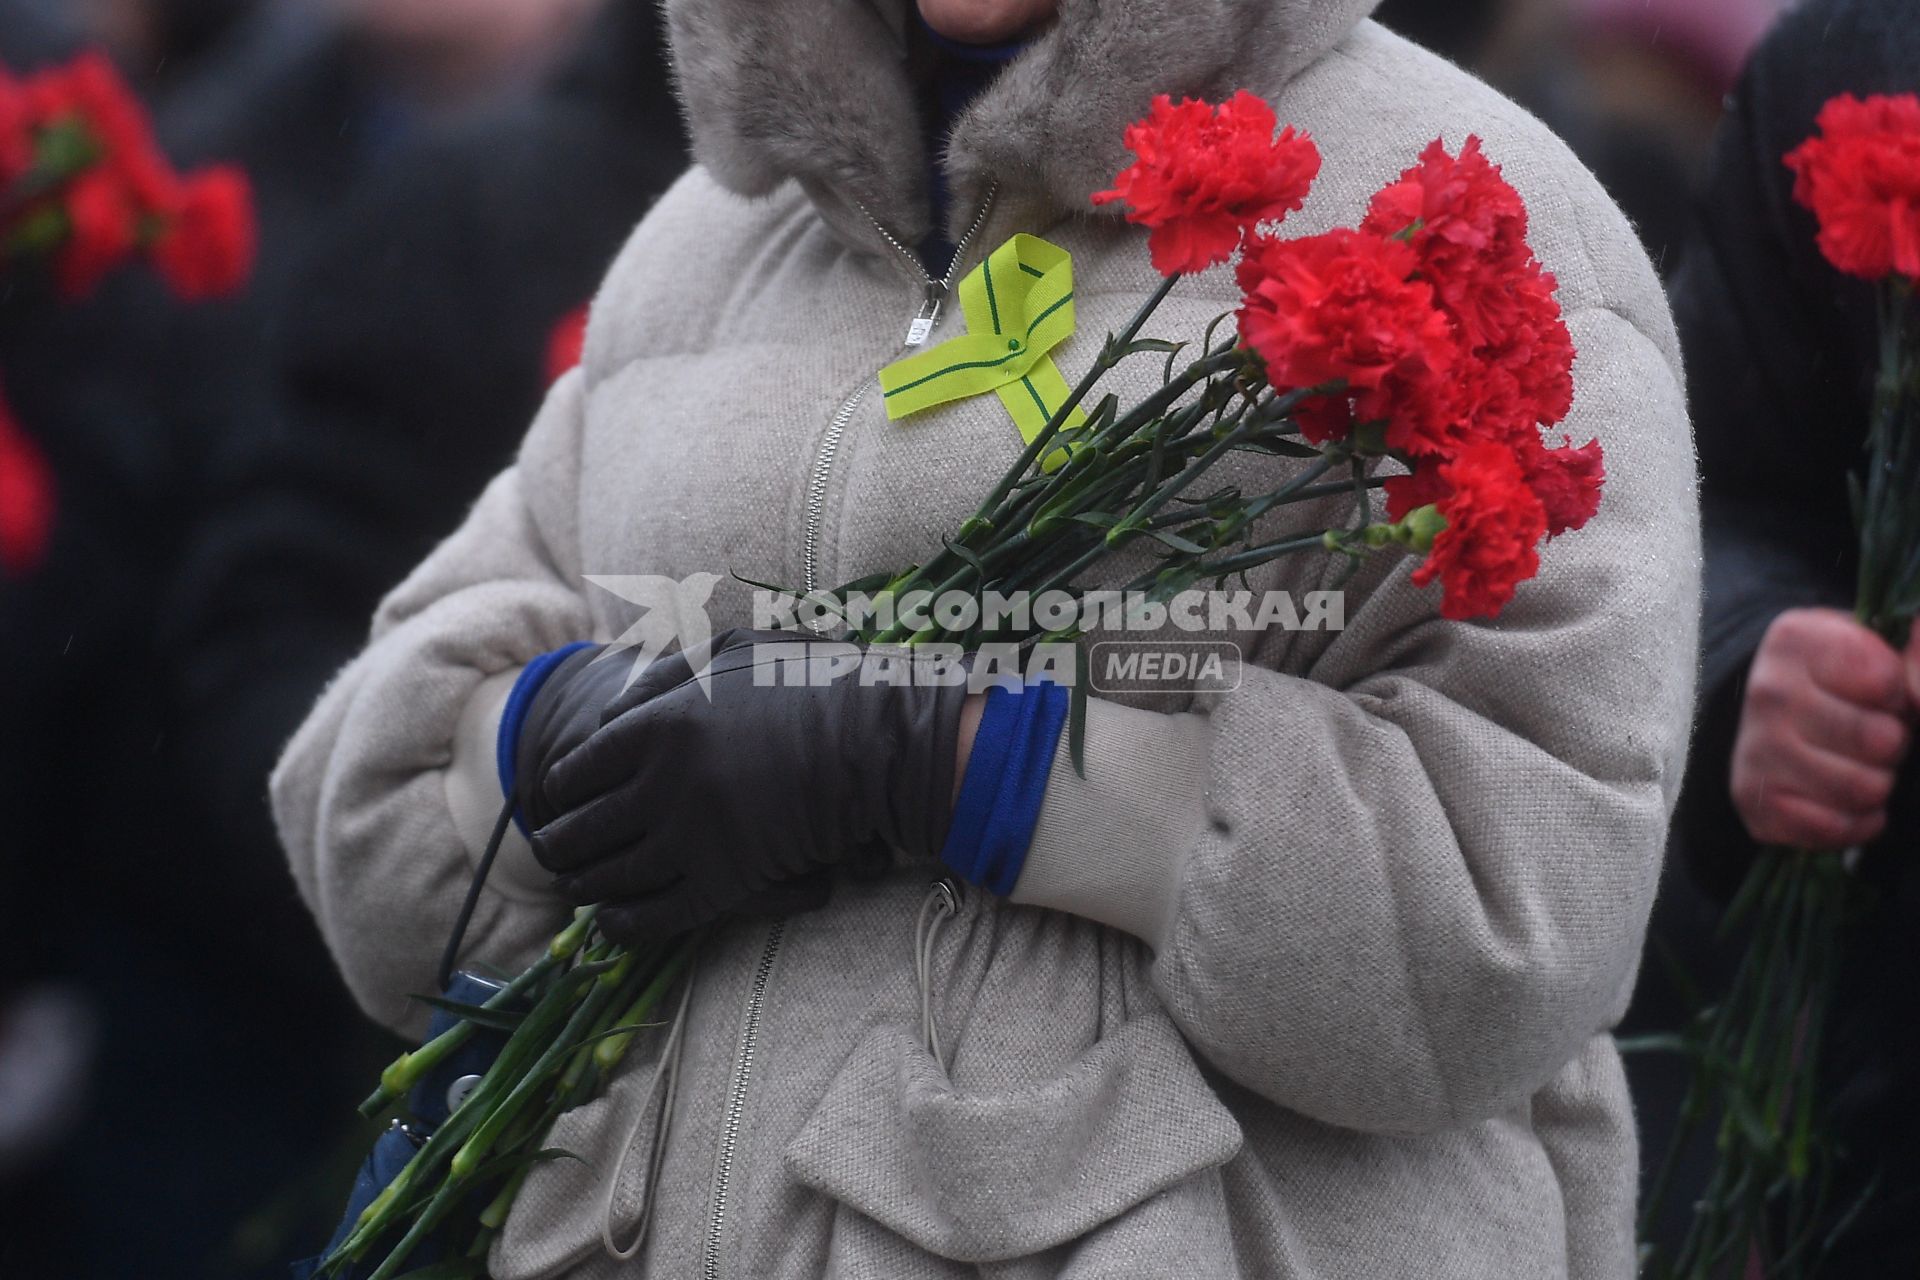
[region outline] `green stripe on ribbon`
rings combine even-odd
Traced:
[[[890,421],[939,405],[995,391],[1028,444],[1036,438],[1071,391],[1050,353],[1075,330],[1071,260],[1066,250],[1036,237],[1022,234],[1013,236],[959,284],[959,301],[969,332],[882,369],[879,379]],[[1062,429],[1071,432],[1085,424],[1085,415],[1077,409],[1070,414]],[[1065,454],[1055,454],[1049,461],[1056,466]]]

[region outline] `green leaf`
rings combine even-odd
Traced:
[[[1210,514],[1219,515],[1228,514],[1228,509],[1238,504],[1244,495],[1238,487],[1228,486],[1203,496],[1191,497],[1184,495],[1177,496],[1175,500],[1183,505],[1208,508]]]
[[[1208,548],[1170,531],[1154,531],[1151,536],[1171,549],[1185,554],[1198,556],[1206,554]]]
[[[1097,402],[1096,406],[1088,416],[1086,429],[1096,432],[1110,425],[1116,420],[1119,410],[1119,400],[1115,393],[1107,393]]]
[[[1203,353],[1210,356],[1215,354],[1214,336],[1221,325],[1234,318],[1235,312],[1227,311],[1215,316],[1209,323],[1204,331],[1201,344]],[[1231,349],[1231,345],[1224,345],[1219,349],[1223,352]],[[1238,342],[1237,329],[1232,340]]]
[[[946,540],[944,544],[947,550],[957,557],[977,574],[983,583],[988,579],[988,569],[982,557],[975,551],[956,541]]]
[[[805,593],[789,587],[759,581],[734,571],[729,576],[748,586],[788,596],[797,599],[803,598]]]
[[[1245,451],[1292,458],[1317,459],[1323,456],[1322,450],[1284,437],[1257,437],[1240,447]]]

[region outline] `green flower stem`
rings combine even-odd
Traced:
[[[449,1180],[438,1191],[413,1221],[407,1231],[369,1278],[369,1280],[391,1280],[406,1263],[413,1252],[453,1207],[459,1203],[467,1189],[454,1180]]]
[[[567,961],[585,945],[592,931],[598,907],[590,906],[577,909],[574,922],[554,938],[549,947],[548,957],[556,961]]]
[[[411,1209],[408,1198],[417,1185],[424,1185],[474,1132],[499,1100],[521,1079],[524,1066],[543,1045],[547,1045],[582,985],[578,968],[561,979],[531,1010],[468,1098],[428,1140],[370,1206],[330,1263],[363,1255],[375,1240],[386,1233],[396,1218]],[[585,983],[594,991],[602,990],[592,976]]]
[[[693,946],[689,944],[667,959],[660,971],[614,1025],[618,1028],[630,1028],[627,1033],[604,1038],[592,1047],[595,1065],[602,1071],[610,1073],[622,1061],[636,1033],[648,1019],[691,960]]]
[[[1182,493],[1229,452],[1245,443],[1252,433],[1243,425],[1221,437],[1176,477],[1145,497],[1128,515],[1124,521],[1108,532],[1106,540],[1109,546],[1120,546],[1131,531],[1142,525],[1168,502]],[[1063,576],[1069,580],[1078,573],[1077,569]]]
[[[1213,445],[1176,478],[1141,501],[1124,520],[1062,570],[1046,580],[1039,594],[1057,591],[1091,568],[1094,562],[1127,542],[1146,519],[1189,486],[1244,439],[1243,428],[1215,441]]]
[[[484,1231],[493,1232],[503,1228],[512,1207],[532,1170],[530,1163],[514,1173],[494,1198],[482,1211],[478,1220]]]
[[[381,1086],[359,1106],[360,1113],[370,1119],[377,1117],[469,1039],[476,1029],[473,1023],[462,1021],[423,1047],[401,1056],[383,1072]],[[552,951],[561,943],[557,937],[552,948],[498,992],[483,1002],[482,1007],[492,1010],[507,1008],[547,979],[564,961]],[[561,937],[571,933],[579,927],[577,920]]]
[[[1326,549],[1328,534],[1339,534],[1341,530],[1323,530],[1312,534],[1298,536],[1257,546],[1216,561],[1199,561],[1193,566],[1202,577],[1210,578],[1227,576],[1257,567],[1289,554]]]
[[[1062,427],[1067,412],[1080,404],[1102,376],[1119,362],[1113,353],[1131,341],[1171,287],[1170,279],[1143,305],[1122,335],[1108,346],[1062,408],[1003,475],[972,517],[962,527],[963,531],[1001,529],[1008,523],[1009,505],[1016,508],[1030,503],[1033,495],[1022,495],[1009,500],[1009,496],[1043,455]],[[1101,443],[1129,438],[1157,421],[1196,385],[1236,366],[1241,358],[1232,350],[1199,360],[1093,438],[1038,489],[1041,502],[1060,484],[1071,483],[1089,463],[1076,461],[1096,451]],[[945,549],[912,574],[898,587],[901,593],[950,574],[960,557]]]
[[[1271,505],[1277,506],[1318,500],[1329,497],[1351,495],[1356,487],[1351,482],[1339,481],[1325,484],[1314,485],[1289,492],[1283,492],[1273,495],[1276,499]],[[1372,490],[1382,489],[1390,476],[1373,475],[1363,481],[1363,487]]]
[[[581,1034],[599,1012],[614,997],[615,991],[597,984],[577,1007],[560,1033],[454,1156],[449,1170],[453,1180],[465,1180],[477,1168],[491,1146],[512,1119],[532,1098],[536,1090],[575,1047]]]
[[[1108,454],[1105,469],[1086,467],[1075,482],[1083,487],[1070,503],[1064,498],[1058,501],[1063,510],[1052,527],[1042,527],[1040,515],[1025,527],[1010,527],[976,555],[977,564],[963,562],[929,594],[934,598],[975,585],[983,565],[991,571],[1019,557],[1031,556],[1035,548],[1090,528],[1068,519],[1074,510],[1094,510],[1113,493],[1127,491],[1144,477],[1149,460],[1143,451],[1124,461]],[[874,643],[926,643],[947,637],[937,626],[913,632],[904,621],[898,621],[872,638]],[[1009,580],[991,578],[978,582],[977,590],[1008,587]]]
[[[1844,871],[1830,854],[1772,848],[1762,853],[1728,913],[1729,925],[1753,916],[1758,922],[1725,1001],[1702,1017],[1679,1137],[1667,1153],[1642,1213],[1642,1237],[1650,1233],[1654,1213],[1665,1200],[1676,1152],[1699,1129],[1709,1097],[1721,1103],[1714,1167],[1681,1246],[1671,1265],[1657,1265],[1649,1274],[1681,1280],[1732,1280],[1743,1272],[1750,1251],[1757,1250],[1772,1277],[1801,1277],[1818,1261],[1818,1224],[1831,1158],[1818,1132],[1817,1078],[1836,954],[1850,888]]]
[[[1010,490],[1047,451],[1048,447],[1063,428],[1070,413],[1079,407],[1101,378],[1119,363],[1121,351],[1138,336],[1140,330],[1168,296],[1179,277],[1171,276],[1164,279],[1138,309],[1118,337],[1108,343],[1087,373],[1073,389],[1068,398],[976,509],[974,520],[989,520],[993,511],[1001,505]]]

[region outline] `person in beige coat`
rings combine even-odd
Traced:
[[[583,369],[558,384],[520,451],[455,534],[381,605],[367,650],[331,685],[274,775],[273,800],[295,873],[352,989],[374,1017],[407,1034],[502,798],[494,751],[504,704],[528,663],[573,642],[620,637],[636,610],[587,577],[728,575],[821,588],[927,557],[1022,447],[996,397],[971,398],[890,424],[871,385],[939,281],[909,248],[929,238],[938,187],[961,273],[1017,231],[1041,235],[1072,253],[1080,325],[1055,356],[1072,381],[1156,285],[1140,231],[1088,203],[1125,162],[1120,135],[1156,92],[1218,96],[1247,87],[1319,142],[1324,174],[1290,232],[1348,225],[1429,140],[1477,137],[1525,197],[1578,349],[1573,439],[1602,438],[1611,475],[1599,516],[1543,555],[1543,569],[1496,622],[1446,622],[1404,558],[1375,557],[1347,585],[1344,630],[1233,633],[1249,660],[1235,691],[1091,700],[1084,777],[1058,751],[1024,868],[1009,895],[953,890],[941,863],[903,852],[877,877],[843,878],[824,907],[779,921],[728,915],[709,934],[688,990],[675,1114],[664,1132],[654,1078],[668,1035],[652,1033],[602,1098],[561,1118],[548,1142],[584,1157],[538,1168],[490,1258],[497,1280],[549,1277],[1273,1277],[1282,1280],[1624,1280],[1634,1272],[1635,1126],[1610,1028],[1628,1000],[1686,746],[1697,626],[1698,540],[1694,472],[1675,335],[1654,274],[1614,204],[1546,129],[1470,77],[1365,19],[1373,0],[1061,0],[1029,6],[1041,25],[955,119],[933,183],[905,51],[914,14],[904,0],[669,0],[676,71],[699,162],[638,228],[594,305]],[[533,956],[572,905],[517,835],[481,897],[470,954],[507,969]],[[1183,281],[1149,332],[1191,339],[1235,300],[1228,272]],[[1312,557],[1280,562],[1254,584],[1304,594],[1334,570]],[[705,607],[715,629],[752,623],[749,590],[723,577]],[[1111,377],[1124,402],[1158,383],[1158,361],[1142,358]],[[1308,504],[1282,523],[1322,528],[1340,513]],[[684,825],[693,794],[653,797]],[[952,306],[932,338],[960,331]]]

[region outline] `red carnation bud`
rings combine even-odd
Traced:
[[[1155,97],[1149,115],[1126,130],[1125,143],[1137,160],[1117,176],[1114,189],[1094,194],[1093,204],[1124,203],[1128,221],[1151,228],[1149,249],[1155,269],[1167,276],[1200,271],[1229,259],[1247,237],[1265,224],[1277,223],[1301,207],[1322,164],[1313,140],[1289,127],[1275,137],[1276,117],[1269,104],[1243,90],[1218,107],[1191,98],[1176,104],[1166,95]]]
[[[202,171],[185,182],[167,225],[149,251],[155,266],[174,293],[183,300],[194,301],[231,295],[243,287],[251,273],[257,249],[251,187],[243,171],[225,165]]]

